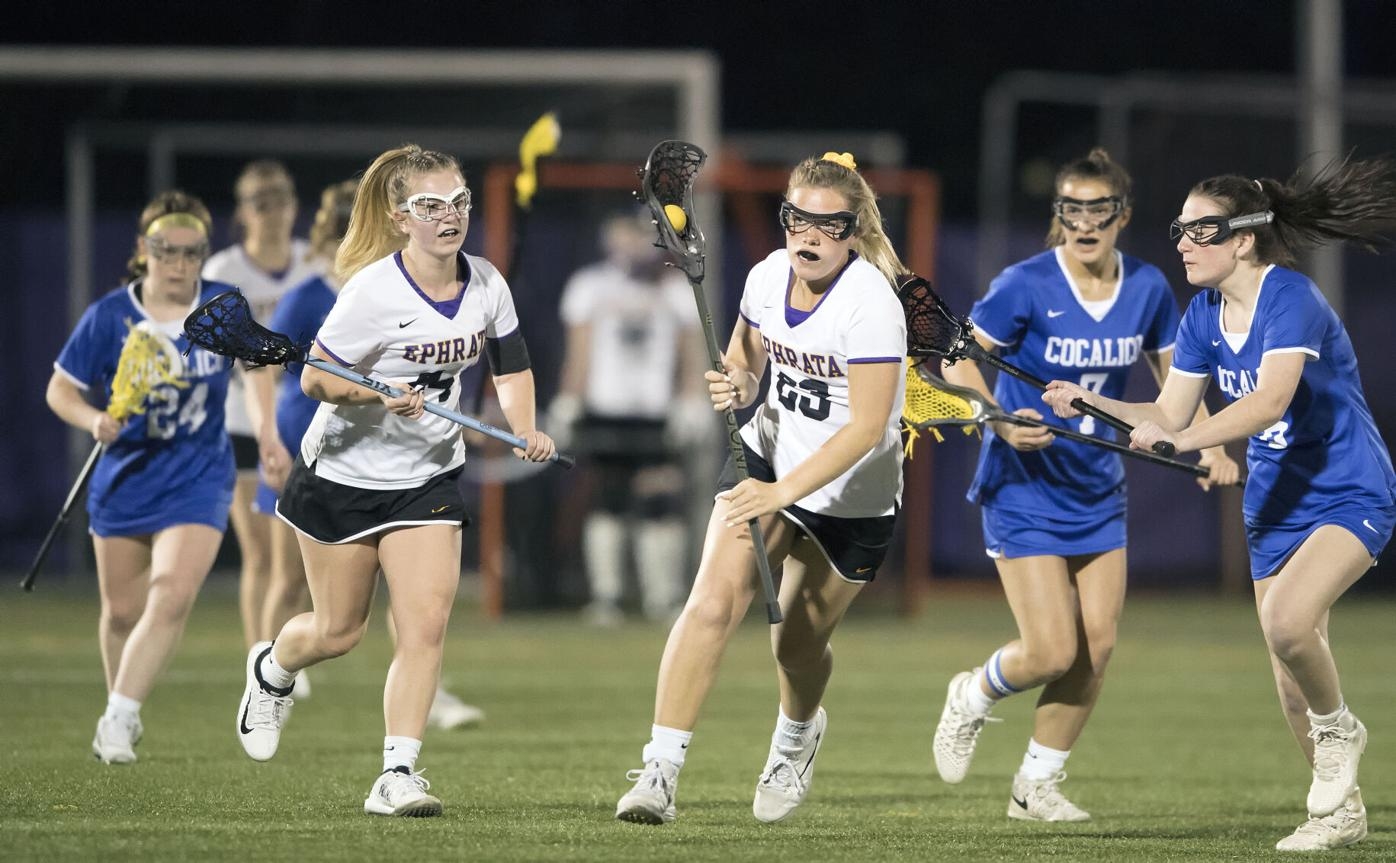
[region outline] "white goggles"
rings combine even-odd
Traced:
[[[463,185],[444,196],[433,193],[420,193],[410,196],[398,209],[411,215],[419,221],[439,221],[453,211],[462,218],[468,217],[471,207],[471,194],[469,188]]]

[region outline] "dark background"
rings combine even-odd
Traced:
[[[1251,78],[1293,82],[1299,58],[1296,2],[992,2],[851,4],[601,2],[92,4],[6,9],[0,45],[402,48],[404,64],[414,62],[410,49],[703,49],[722,63],[722,125],[725,133],[820,129],[896,133],[905,143],[905,166],[935,171],[943,184],[936,276],[946,298],[962,311],[984,287],[976,271],[979,165],[985,91],[1006,72],[1027,69],[1109,76],[1158,75],[1210,93]],[[424,86],[384,97],[327,88],[248,90],[11,82],[0,85],[0,284],[10,314],[0,323],[7,379],[17,383],[12,410],[0,412],[0,466],[8,478],[0,502],[0,568],[23,568],[61,503],[72,474],[64,428],[43,405],[43,385],[72,318],[64,294],[64,134],[73,124],[171,119],[347,122],[420,122],[424,110],[444,127],[468,127],[473,120],[522,129],[538,114],[536,94],[465,95]],[[1302,158],[1293,121],[1138,111],[1129,160],[1139,198],[1134,224],[1121,239],[1124,249],[1159,265],[1173,282],[1181,307],[1191,295],[1162,229],[1192,182],[1222,171],[1284,178]],[[1239,502],[1197,495],[1183,477],[1131,466],[1131,572],[1145,584],[1216,583],[1220,509]],[[556,297],[570,267],[594,254],[587,203],[543,196],[528,235],[529,285],[516,287],[546,404],[560,363]],[[1098,143],[1092,112],[1049,105],[1026,108],[1019,114],[1011,251],[999,265],[1038,251],[1047,220],[1046,195],[1029,167],[1053,167]],[[1396,363],[1388,350],[1393,258],[1348,254],[1346,320],[1358,350],[1369,400],[1388,440],[1396,418]],[[935,571],[991,578],[980,549],[977,510],[963,502],[976,444],[956,436],[936,450]],[[104,156],[96,240],[100,291],[117,284],[136,213],[149,196],[142,153]],[[1396,2],[1346,0],[1343,73],[1355,85],[1386,81],[1396,94]],[[210,203],[224,244],[233,180],[243,158],[182,160],[178,181]],[[364,167],[358,159],[287,159],[301,186],[301,223],[309,221],[317,188]],[[573,562],[516,560],[527,600],[569,602],[569,588],[552,583],[546,570]],[[527,523],[550,516],[536,508],[569,492],[549,477],[511,492],[511,511]],[[563,121],[622,110],[602,95],[558,91],[556,103]],[[1363,155],[1392,151],[1393,126],[1351,124],[1345,142]],[[722,263],[730,310],[749,262],[730,254]],[[518,554],[537,552],[524,532]],[[467,239],[468,251],[480,251],[478,230]],[[642,162],[639,153],[613,156]]]

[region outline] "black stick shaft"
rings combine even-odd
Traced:
[[[1036,421],[1025,417],[997,412],[986,415],[986,420],[1007,422],[1017,425],[1047,428],[1053,435],[1103,448],[1124,455],[1190,473],[1204,478],[1210,475],[1210,471],[1199,465],[1181,461],[1151,452],[1140,450],[1071,430]]]
[[[1045,391],[1047,387],[1047,382],[985,350],[976,342],[971,339],[966,341],[964,353],[969,358],[987,363],[1016,378]],[[1095,418],[1128,435],[1134,430],[1133,426],[1077,397],[1070,405],[1081,413]],[[1176,455],[1176,448],[1172,443],[1165,441],[1157,441],[1151,449],[1160,456],[1171,457]]]
[[[782,618],[767,554],[764,533],[756,517],[747,521],[765,600],[768,622],[773,625],[781,622]],[[690,278],[689,282],[693,290],[704,333],[706,346],[711,367],[720,374],[725,374],[721,349],[717,339],[709,307],[701,281]],[[739,480],[750,478],[739,427],[734,406],[724,412],[728,436],[729,449]]]
[[[19,585],[27,592],[31,592],[39,571],[62,528],[70,518],[72,507],[89,481],[92,472],[103,448],[102,443],[97,443],[90,453],[68,494],[56,519],[50,528],[41,545],[31,566]]]

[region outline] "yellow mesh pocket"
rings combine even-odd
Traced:
[[[144,414],[146,398],[155,387],[161,384],[168,384],[181,388],[187,387],[188,383],[178,377],[182,364],[173,344],[141,326],[132,324],[127,318],[128,333],[119,358],[112,386],[112,395],[106,411],[116,420],[123,421],[133,415]]]
[[[945,440],[936,426],[943,423],[949,424],[956,420],[966,421],[961,430],[966,434],[973,434],[977,427],[973,422],[976,415],[975,407],[962,397],[936,388],[919,375],[913,363],[907,362],[905,397],[902,418],[907,434],[905,453],[908,458],[913,457],[913,448],[921,430],[928,430],[938,442]]]

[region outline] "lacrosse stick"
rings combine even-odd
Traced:
[[[128,334],[120,353],[112,383],[112,393],[106,410],[119,424],[131,416],[145,413],[145,399],[156,385],[167,384],[182,388],[189,384],[178,377],[183,371],[182,358],[172,342],[143,321],[134,325],[127,319]],[[99,441],[94,445],[70,490],[57,517],[47,533],[30,567],[19,584],[24,591],[31,592],[39,571],[61,530],[70,518],[73,506],[85,488],[104,447]]]
[[[936,294],[927,280],[912,273],[898,277],[898,294],[906,315],[909,355],[915,357],[937,357],[954,362],[965,358],[986,363],[1037,388],[1045,390],[1048,383],[982,348],[974,337],[972,321],[957,318]],[[1076,397],[1070,405],[1081,413],[1093,417],[1126,434],[1132,433],[1134,426]],[[1160,456],[1171,457],[1177,453],[1171,442],[1159,441],[1151,449]]]
[[[694,144],[667,139],[654,146],[641,173],[641,189],[638,195],[649,208],[659,235],[659,245],[674,255],[676,261],[672,264],[684,272],[692,288],[703,330],[710,366],[720,374],[725,374],[721,351],[702,284],[705,273],[705,237],[697,222],[693,206],[693,184],[707,157],[705,152]],[[782,619],[767,555],[764,534],[757,518],[748,521],[766,606],[768,621],[772,624],[780,623]],[[734,407],[724,413],[728,435],[729,450],[739,482],[750,477]]]
[[[1210,472],[1202,466],[1131,448],[1118,443],[1005,412],[992,405],[979,393],[970,388],[952,385],[936,375],[922,362],[907,370],[903,420],[911,430],[913,441],[917,431],[943,425],[978,426],[988,422],[1005,422],[1022,426],[1045,427],[1055,436],[1096,446],[1127,456],[1184,471],[1205,478]]]
[[[403,392],[390,384],[307,354],[307,349],[297,346],[285,335],[268,330],[255,321],[247,301],[240,291],[232,290],[213,297],[191,313],[184,322],[185,332],[191,343],[217,354],[234,358],[253,366],[276,365],[298,362],[306,364],[383,395],[398,396]],[[510,433],[428,401],[424,406],[426,411],[521,449],[527,449],[527,441]],[[571,456],[556,453],[549,460],[571,469],[575,461]]]

